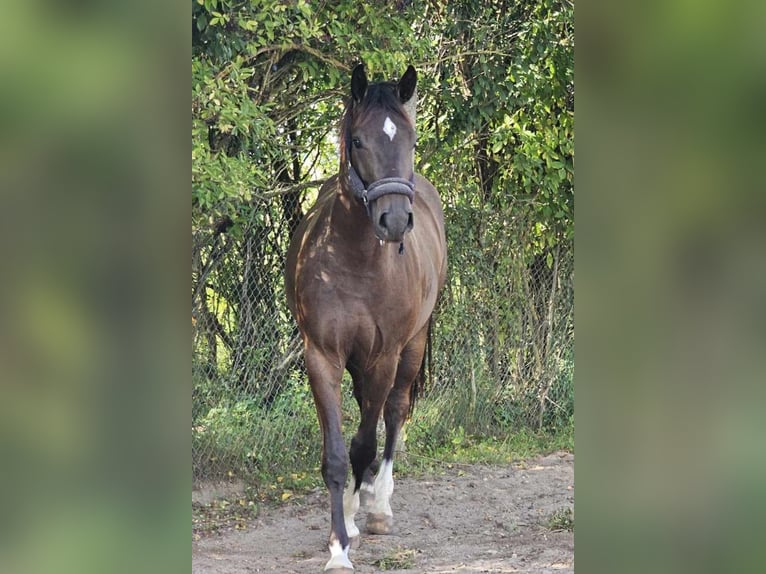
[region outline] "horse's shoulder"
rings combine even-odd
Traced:
[[[426,178],[420,174],[416,173],[414,179],[416,194],[425,199],[427,204],[431,206],[437,206],[441,209],[441,200],[438,192],[432,183]]]
[[[419,173],[414,173],[414,181],[416,189],[425,191],[429,192],[436,192],[436,190],[432,183],[426,177]]]
[[[302,219],[297,230],[293,241],[304,236],[313,234],[317,224],[327,220],[332,209],[332,205],[337,195],[337,176],[333,176],[324,183],[320,189],[315,203],[311,206]]]

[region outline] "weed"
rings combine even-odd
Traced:
[[[550,530],[557,531],[573,531],[574,527],[574,517],[572,509],[567,507],[558,510],[552,514],[548,520],[547,526]]]
[[[415,557],[416,551],[412,549],[406,549],[399,547],[390,550],[382,557],[374,562],[374,565],[383,570],[389,570],[410,569],[415,567]]]

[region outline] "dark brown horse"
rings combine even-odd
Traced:
[[[285,278],[288,304],[300,328],[304,344],[305,363],[323,435],[322,474],[331,496],[330,558],[324,570],[343,572],[354,569],[348,556],[351,539],[360,534],[353,518],[359,507],[360,489],[371,496],[366,528],[374,534],[390,534],[393,522],[390,499],[393,489],[392,471],[395,442],[413,401],[423,363],[431,315],[446,274],[446,248],[442,209],[437,190],[423,177],[414,173],[413,158],[416,139],[412,112],[417,77],[412,65],[398,82],[368,84],[363,65],[358,65],[352,72],[351,93],[342,122],[340,138],[340,171],[321,188],[318,199],[296,230],[288,252]],[[362,419],[348,451],[354,477],[343,495],[349,466],[341,427],[341,379],[344,368],[349,371]],[[377,475],[372,483],[371,467],[377,452],[376,426],[382,412],[386,427],[386,442]]]

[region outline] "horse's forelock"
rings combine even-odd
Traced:
[[[414,130],[415,127],[408,107],[400,101],[397,90],[397,84],[390,82],[379,82],[381,83],[370,84],[362,101],[358,103],[354,103],[353,98],[348,99],[346,105],[342,121],[342,133],[348,134],[348,140],[346,144],[350,144],[350,130],[353,117],[356,112],[363,115],[374,109],[383,109],[389,113],[393,114],[408,122]]]
[[[414,130],[414,126],[405,104],[400,101],[397,88],[397,84],[392,82],[382,82],[369,86],[363,102],[360,104],[363,112],[370,108],[377,107],[382,107],[387,111],[395,114],[409,123]]]

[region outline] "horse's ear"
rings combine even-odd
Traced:
[[[360,63],[353,70],[352,75],[351,88],[352,96],[357,103],[361,102],[367,90],[368,82],[364,68],[364,64]]]
[[[415,69],[411,64],[397,84],[400,101],[404,104],[408,102],[413,95],[415,91],[417,80],[417,74]]]

